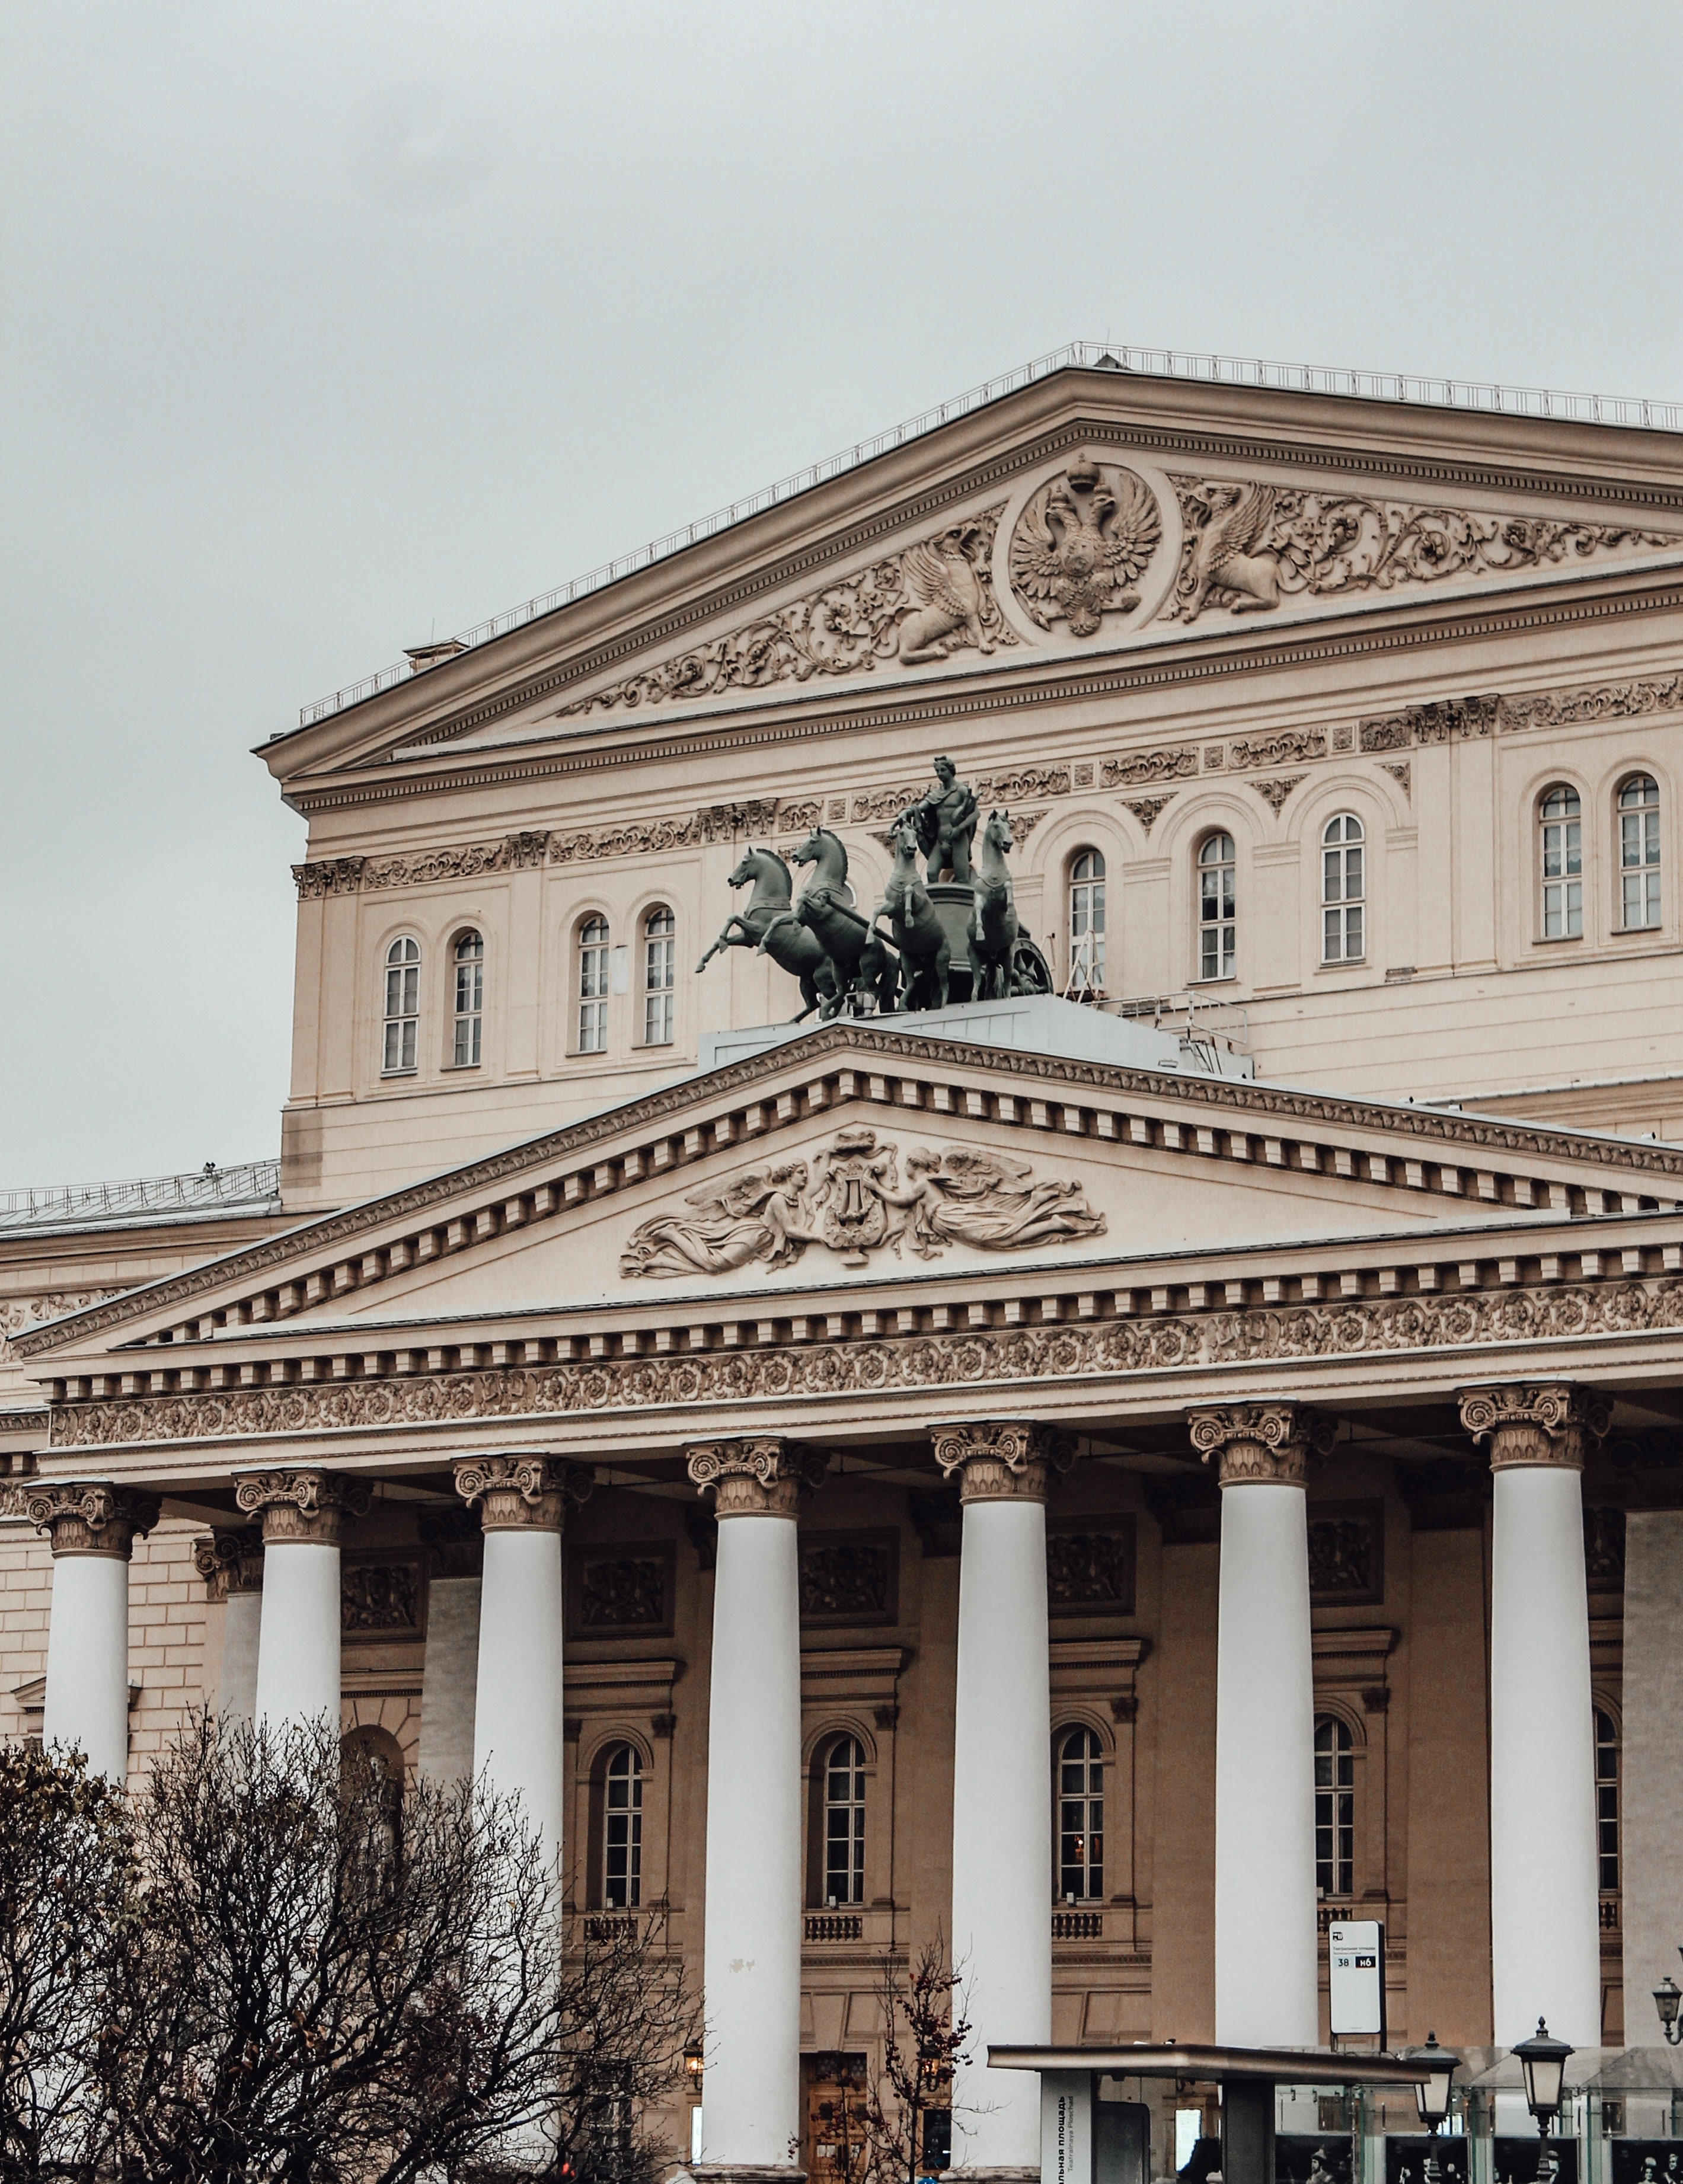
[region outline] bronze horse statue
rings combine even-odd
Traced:
[[[894,832],[894,863],[881,902],[871,918],[872,932],[884,914],[890,917],[894,939],[900,954],[900,1006],[908,1011],[945,1006],[948,1000],[950,951],[944,925],[918,873],[917,859],[921,845],[918,831],[909,817],[902,817]]]
[[[972,874],[973,900],[967,935],[972,999],[998,999],[1053,991],[1050,971],[1036,944],[1021,932],[1006,858],[1013,845],[1008,811],[1000,811],[989,814],[983,836],[978,866]]]
[[[851,890],[846,887],[847,851],[839,837],[827,828],[816,827],[793,855],[795,865],[816,865],[816,870],[791,907],[774,914],[759,943],[759,952],[771,952],[774,936],[805,928],[827,958],[834,984],[820,1007],[821,1020],[836,1016],[845,1001],[872,996],[878,1013],[893,1011],[898,971],[884,940],[852,905]]]
[[[769,954],[777,964],[799,979],[804,1006],[795,1022],[800,1022],[823,1001],[835,1000],[839,992],[830,961],[812,933],[799,922],[778,923],[775,939],[767,944],[769,930],[789,908],[793,890],[792,877],[782,857],[766,849],[749,849],[728,878],[733,889],[752,883],[754,891],[745,911],[732,912],[719,936],[701,958],[696,970],[701,973],[714,956],[731,946],[748,947]]]

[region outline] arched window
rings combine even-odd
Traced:
[[[391,942],[386,955],[382,1072],[388,1074],[413,1072],[416,1069],[419,1011],[420,947],[414,939],[404,935]]]
[[[676,921],[672,911],[663,905],[649,911],[644,923],[644,1044],[650,1045],[671,1044],[674,1034],[675,949]]]
[[[610,1752],[604,1776],[603,1898],[605,1908],[616,1909],[636,1908],[640,1903],[642,1762],[634,1747],[621,1743]]]
[[[1235,975],[1236,938],[1234,844],[1230,833],[1218,833],[1206,838],[1198,852],[1199,977],[1202,981],[1230,978]]]
[[[1546,794],[1540,808],[1542,901],[1542,933],[1545,939],[1578,937],[1582,934],[1582,852],[1580,800],[1576,791],[1567,784],[1558,784]]]
[[[582,1053],[600,1053],[606,1050],[610,943],[609,929],[606,920],[596,915],[580,927],[578,937],[578,1050]]]
[[[1324,830],[1322,842],[1323,961],[1329,964],[1363,959],[1365,952],[1364,916],[1365,888],[1363,825],[1353,814],[1335,816]]]
[[[1058,1895],[1061,1901],[1098,1899],[1103,1893],[1103,1809],[1101,1751],[1096,1734],[1079,1727],[1065,1734],[1061,1741],[1057,1756],[1058,1819]]]
[[[850,1905],[862,1903],[864,1889],[865,1764],[862,1748],[857,1738],[844,1736],[834,1741],[827,1755],[823,1772],[824,1823],[824,1888],[827,1904]]]
[[[477,1067],[481,1061],[484,949],[482,935],[471,929],[460,935],[454,946],[454,977],[453,1064],[455,1067]]]
[[[1353,1890],[1354,1810],[1354,1759],[1351,1734],[1347,1725],[1335,1717],[1324,1717],[1316,1721],[1314,1730],[1315,1818],[1317,1882],[1322,1897],[1348,1896]]]
[[[1624,783],[1619,795],[1622,922],[1625,930],[1656,928],[1661,924],[1659,796],[1657,783],[1647,774],[1637,774]]]
[[[1078,852],[1070,866],[1069,922],[1070,948],[1067,994],[1101,993],[1105,987],[1106,865],[1102,854],[1089,847]]]
[[[1598,1890],[1603,1895],[1617,1894],[1620,1887],[1619,1798],[1619,1756],[1618,1728],[1611,1715],[1598,1708],[1594,1713],[1598,1880]]]

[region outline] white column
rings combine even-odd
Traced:
[[[340,1543],[344,1517],[367,1509],[368,1489],[312,1466],[248,1474],[237,1479],[235,1500],[242,1512],[263,1516],[264,1572],[254,1708],[257,1727],[276,1733],[325,1720],[337,1736],[341,1717],[341,1632]]]
[[[959,1597],[953,1793],[952,1950],[974,2034],[972,2053],[984,2059],[989,2044],[1045,2044],[1051,2039],[1051,1789],[1045,1507],[1052,1455],[1050,1438],[1031,1424],[956,1425],[934,1436],[934,1455],[946,1477],[960,1474],[962,1528]],[[954,2170],[1039,2177],[1040,2154],[1039,2079],[1033,2073],[989,2070],[981,2059],[959,2071],[953,2084]]]
[[[796,1513],[804,1465],[780,1440],[765,1440],[711,1444],[689,1451],[688,1474],[700,1490],[712,1489],[719,1528],[714,1598],[707,1789],[704,1998],[706,2037],[700,2174],[798,2173],[789,2148],[800,2136],[799,2086],[802,1926],[800,1639]]]
[[[206,1585],[208,1602],[223,1606],[223,1628],[217,1691],[217,1714],[230,1724],[248,1725],[254,1722],[262,1604],[263,1548],[261,1528],[250,1526],[233,1530],[219,1530],[197,1540],[194,1548],[194,1562]]]
[[[25,1505],[31,1522],[50,1536],[53,1560],[42,1741],[82,1749],[91,1768],[120,1786],[126,1781],[128,1745],[128,1580],[133,1539],[153,1528],[159,1507],[154,1497],[102,1482],[51,1485],[31,1491]]]
[[[1189,1420],[1193,1444],[1207,1459],[1218,1455],[1222,1516],[1218,1625],[1215,1847],[1215,2040],[1222,2044],[1311,2048],[1317,2044],[1318,1952],[1314,1834],[1313,1700],[1306,1502],[1308,1434],[1324,1429],[1290,1405],[1257,1405],[1198,1412]]]
[[[473,1738],[473,1769],[499,1796],[520,1799],[527,1823],[545,1843],[556,1871],[562,1870],[564,1743],[562,1532],[566,1500],[588,1491],[588,1474],[544,1453],[508,1453],[476,1458],[455,1467],[456,1490],[470,1505],[479,1504],[484,1535]]]
[[[1463,1394],[1462,1419],[1476,1442],[1489,1438],[1494,1481],[1491,1665],[1491,1786],[1492,2003],[1494,2038],[1506,2047],[1528,2037],[1542,2015],[1552,2034],[1581,2048],[1601,2042],[1600,1963],[1592,1711],[1580,1479],[1585,1430],[1606,1431],[1607,1406],[1569,1386],[1506,1386]]]
[[[1683,1509],[1631,1510],[1626,1518],[1621,1698],[1620,1835],[1625,2045],[1655,2045],[1658,2023],[1652,1992],[1663,1977],[1683,1975],[1677,1949],[1683,1942],[1683,1862],[1677,1858],[1677,1815],[1683,1811]]]

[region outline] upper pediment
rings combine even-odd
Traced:
[[[1158,1283],[1170,1262],[1230,1262],[1239,1251],[1314,1252],[1388,1236],[1409,1262],[1470,1248],[1449,1240],[1477,1227],[1670,1207],[1683,1188],[1683,1152],[1658,1145],[1541,1130],[1521,1123],[1335,1098],[1246,1081],[978,1046],[966,1040],[839,1021],[738,1062],[28,1333],[15,1346],[38,1373],[98,1373],[100,1356],[147,1350],[165,1376],[204,1373],[219,1357],[392,1343],[389,1329],[549,1312],[754,1317],[878,1285],[945,1284],[982,1273],[1038,1290]]]
[[[585,598],[460,655],[285,742],[269,761],[289,782],[393,759],[416,762],[480,749],[654,728],[716,714],[984,675],[1021,675],[1101,657],[1233,641],[1373,611],[1486,596],[1683,560],[1683,468],[1658,438],[1503,418],[1486,419],[1070,370],[1023,389]]]

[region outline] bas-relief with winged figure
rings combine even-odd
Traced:
[[[938,1258],[953,1244],[987,1251],[1021,1250],[1046,1242],[1101,1235],[1106,1224],[1077,1182],[1035,1181],[1030,1166],[986,1148],[961,1145],[908,1151],[901,1183],[897,1148],[863,1126],[843,1130],[808,1159],[744,1172],[685,1195],[686,1212],[660,1215],[638,1225],[621,1257],[622,1275],[658,1277],[727,1273],[758,1262],[772,1268],[791,1262],[810,1245],[836,1251],[844,1265],[864,1266],[871,1251],[885,1246],[899,1256],[902,1243],[917,1258]]]

